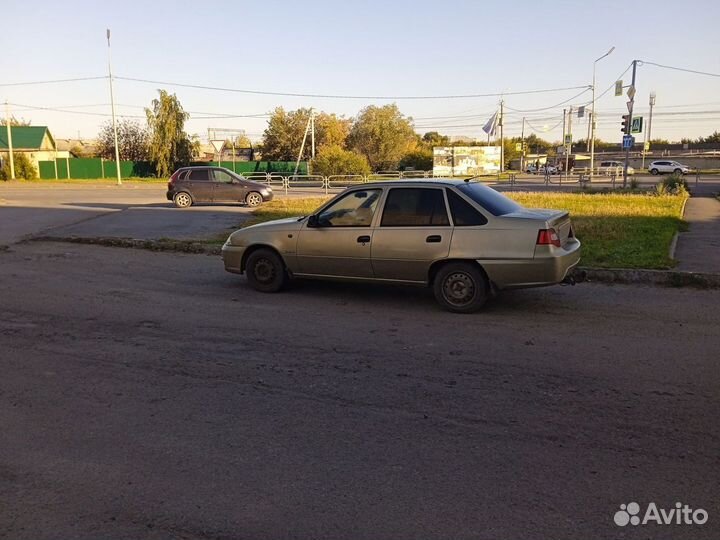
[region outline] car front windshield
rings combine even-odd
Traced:
[[[520,210],[522,206],[504,195],[489,187],[476,182],[471,182],[458,185],[458,189],[463,193],[495,216],[500,216]]]

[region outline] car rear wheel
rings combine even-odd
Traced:
[[[448,311],[459,313],[471,313],[480,309],[486,301],[488,296],[488,282],[482,271],[475,265],[468,263],[449,263],[441,268],[436,275],[433,285],[434,295],[439,304]]]
[[[651,174],[654,175],[658,175],[659,173],[658,169],[654,168],[650,170]]]
[[[279,255],[270,249],[258,249],[249,255],[246,265],[247,278],[250,285],[256,290],[263,292],[276,292],[282,289],[286,284],[288,278],[284,263]]]
[[[257,192],[251,192],[246,195],[245,201],[248,207],[255,207],[259,206],[262,202],[262,196]]]
[[[173,201],[176,207],[181,208],[186,208],[191,206],[193,201],[190,195],[186,192],[179,192],[174,195]]]

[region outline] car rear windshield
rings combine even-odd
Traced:
[[[457,186],[459,190],[492,214],[496,216],[500,216],[520,210],[522,207],[517,203],[500,193],[489,187],[482,184],[473,182],[474,183],[464,183]]]

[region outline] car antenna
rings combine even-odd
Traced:
[[[464,182],[469,183],[470,181],[480,177],[482,175],[477,175],[467,178],[464,179]]]

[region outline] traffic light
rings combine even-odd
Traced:
[[[629,130],[630,126],[630,115],[623,115],[622,118],[623,119],[622,123],[622,127],[621,131],[627,134],[631,131]]]

